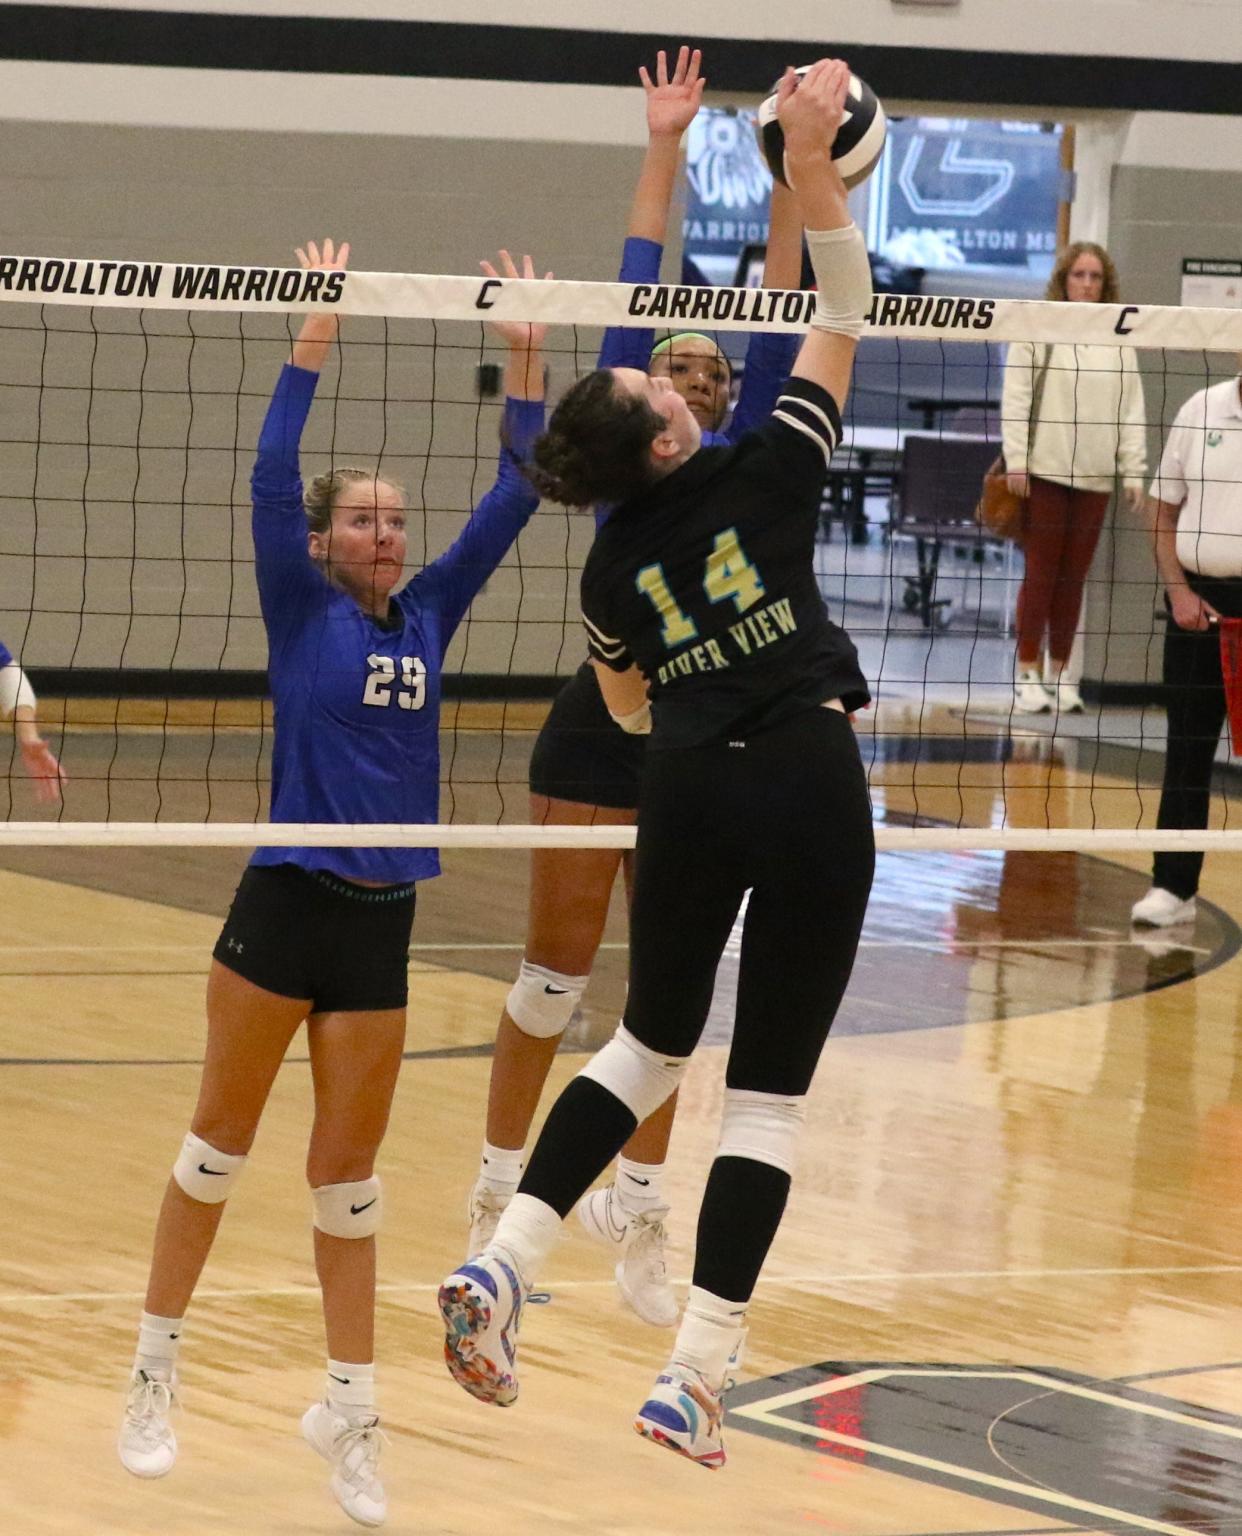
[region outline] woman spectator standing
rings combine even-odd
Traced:
[[[1072,342],[1049,344],[1020,343],[1009,346],[1004,375],[1002,421],[1004,454],[1011,492],[1029,498],[1025,531],[1025,577],[1019,599],[1015,709],[1023,713],[1080,712],[1084,705],[1075,683],[1064,675],[1077,629],[1085,585],[1116,479],[1122,479],[1128,504],[1136,512],[1142,505],[1146,466],[1146,415],[1137,358],[1131,347]],[[1045,297],[1075,303],[1118,303],[1118,274],[1107,252],[1096,243],[1071,244],[1056,261]],[[1046,643],[1049,667],[1042,670]]]

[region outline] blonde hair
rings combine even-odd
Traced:
[[[404,497],[404,488],[394,481],[379,476],[374,471],[352,466],[342,466],[315,477],[304,486],[303,503],[309,532],[324,534],[330,531],[332,512],[337,499],[348,483],[371,482],[387,484]]]
[[[1081,255],[1088,254],[1098,258],[1103,270],[1103,283],[1099,302],[1110,304],[1119,302],[1120,285],[1116,267],[1105,248],[1095,242],[1081,241],[1070,244],[1058,256],[1049,278],[1045,297],[1050,300],[1066,301],[1068,297],[1066,279],[1070,270]]]

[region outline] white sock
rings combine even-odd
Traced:
[[[657,1207],[666,1207],[667,1203],[663,1197],[662,1182],[665,1165],[640,1163],[620,1156],[617,1160],[614,1186],[618,1200],[623,1210],[638,1215]]]
[[[137,1349],[134,1364],[134,1370],[159,1371],[171,1374],[175,1370],[184,1318],[168,1318],[144,1312],[141,1316]]]
[[[351,1419],[376,1416],[374,1370],[373,1363],[360,1364],[340,1362],[328,1359],[325,1398],[330,1408],[341,1417]]]
[[[672,1360],[697,1369],[712,1388],[719,1391],[723,1383],[729,1360],[745,1331],[744,1322],[746,1305],[720,1298],[702,1288],[692,1285],[672,1353]]]
[[[532,1288],[547,1256],[561,1235],[563,1223],[561,1218],[551,1206],[533,1196],[516,1193],[501,1216],[493,1241],[484,1253],[499,1250],[515,1264],[523,1284],[528,1288]]]
[[[480,1170],[480,1176],[489,1189],[500,1195],[511,1195],[516,1192],[524,1167],[524,1148],[510,1149],[497,1147],[485,1140]]]

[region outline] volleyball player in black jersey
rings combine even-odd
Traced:
[[[614,848],[541,849],[531,855],[528,929],[522,963],[499,1023],[489,1085],[486,1130],[479,1175],[469,1197],[470,1254],[483,1251],[520,1180],[527,1137],[561,1037],[582,997],[599,946],[619,868],[631,886],[632,854]],[[586,661],[557,697],[536,741],[530,764],[531,820],[537,824],[628,825],[635,823],[646,738],[622,731],[608,715],[594,670]],[[578,1213],[584,1231],[611,1251],[620,1294],[639,1317],[656,1326],[673,1327],[680,1313],[663,1258],[669,1203],[662,1184],[676,1100],[672,1096],[632,1136],[618,1155],[613,1182],[580,1201]],[[741,391],[729,425],[730,364],[707,336],[679,334],[654,347],[652,331],[620,326],[606,331],[596,367],[628,367],[667,376],[713,442],[732,441],[768,416],[792,366],[799,337],[756,331],[749,339]],[[642,68],[649,142],[631,205],[619,277],[622,282],[657,283],[683,136],[701,105],[703,86],[699,51],[682,47],[672,62],[659,52],[653,78]],[[778,183],[773,188],[763,285],[795,289],[802,272],[801,223],[793,195]],[[596,508],[597,523],[604,523],[608,508]]]
[[[712,1468],[723,1464],[721,1391],[754,1286],[784,1209],[807,1090],[851,971],[873,874],[874,848],[866,783],[847,713],[869,701],[853,644],[827,617],[812,567],[817,514],[871,288],[866,252],[829,153],[844,112],[849,69],[828,59],[780,84],[779,112],[819,290],[817,311],[788,385],[768,423],[730,448],[702,448],[700,426],[671,387],[635,370],[596,371],[569,390],[536,448],[537,484],[564,504],[618,503],[588,557],[581,591],[590,644],[610,713],[632,731],[653,721],[643,780],[631,922],[630,990],[623,1024],[556,1102],[489,1248],[446,1280],[440,1292],[449,1370],[472,1395],[503,1405],[516,1399],[516,1332],[524,1300],[570,1209],[636,1126],[676,1089],[705,1023],[718,960],[748,889],[720,1140],[701,1207],[692,1287],[671,1357],[635,1420],[639,1432]]]

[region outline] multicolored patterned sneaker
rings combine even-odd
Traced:
[[[440,1287],[438,1301],[446,1331],[445,1360],[451,1375],[468,1393],[485,1402],[507,1407],[517,1400],[516,1338],[527,1293],[514,1267],[494,1253],[485,1253],[460,1266]]]
[[[710,1469],[719,1469],[725,1464],[726,1456],[722,1441],[723,1407],[720,1394],[711,1390],[703,1376],[696,1369],[673,1361],[659,1375],[651,1392],[635,1418],[634,1426],[639,1434]]]

